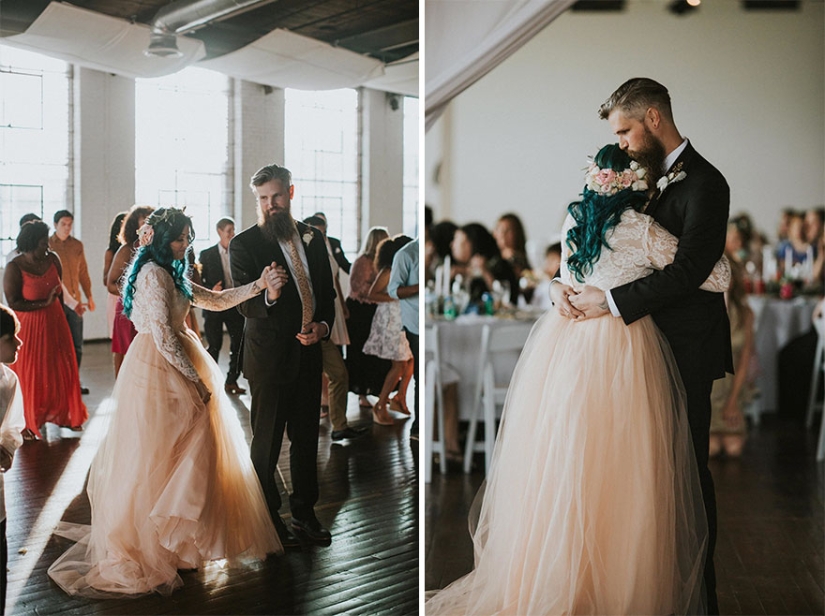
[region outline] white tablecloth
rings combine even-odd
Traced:
[[[747,299],[755,315],[755,349],[759,365],[759,372],[755,379],[761,393],[754,410],[760,412],[778,410],[778,357],[780,349],[794,338],[808,331],[811,326],[811,315],[819,298],[800,298],[785,300],[763,296],[751,296]],[[527,320],[500,319],[495,317],[470,315],[462,316],[453,321],[437,321],[441,343],[442,361],[454,367],[460,375],[458,398],[459,417],[466,420],[470,417],[475,399],[481,346],[481,333],[484,325],[489,324],[495,327],[518,324],[530,330],[542,313],[537,313]],[[509,380],[517,360],[517,354],[497,354],[494,363],[497,384]]]
[[[433,321],[438,325],[441,350],[441,361],[455,368],[460,376],[458,387],[458,407],[460,419],[469,419],[472,413],[478,379],[482,331],[485,324],[490,324],[493,328],[511,325],[521,325],[529,331],[542,313],[537,313],[518,320],[501,318],[489,316],[463,315],[452,321]],[[493,363],[497,384],[508,382],[518,358],[518,353],[496,353]],[[428,326],[433,323],[427,321]]]
[[[759,367],[754,379],[761,395],[754,402],[757,412],[774,411],[778,410],[778,362],[780,350],[793,339],[809,331],[812,326],[812,313],[819,299],[815,297],[799,297],[792,300],[783,300],[771,297],[751,295],[748,300],[755,317],[755,330],[754,345]]]

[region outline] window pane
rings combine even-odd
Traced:
[[[19,228],[19,219],[24,213],[32,212],[47,219],[58,209],[72,209],[70,178],[70,89],[71,69],[67,63],[34,53],[0,45],[0,253],[3,257],[14,248]]]
[[[317,92],[286,89],[285,94],[286,105],[285,120],[285,165],[292,173],[295,186],[295,197],[292,203],[293,215],[296,219],[303,219],[319,211],[324,212],[327,218],[329,235],[340,239],[345,252],[353,255],[358,251],[360,214],[357,202],[357,110],[358,100],[357,91],[350,89]]]
[[[156,79],[136,79],[136,202],[150,205],[184,207],[193,220],[196,236],[194,247],[196,253],[218,241],[214,227],[217,220],[231,211],[231,168],[229,152],[230,81],[225,75],[203,69],[189,68],[176,74]]]

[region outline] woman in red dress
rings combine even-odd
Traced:
[[[17,239],[17,247],[22,254],[10,262],[5,270],[4,289],[8,304],[17,313],[21,327],[19,334],[24,343],[18,354],[18,361],[12,368],[17,374],[23,395],[26,426],[22,436],[29,440],[42,437],[41,430],[46,421],[78,431],[89,416],[81,397],[79,375],[70,332],[62,307],[61,290],[62,269],[59,257],[49,250],[48,241],[49,227],[41,221],[32,221],[22,227]]]

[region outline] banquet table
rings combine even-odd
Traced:
[[[775,297],[751,295],[747,298],[755,316],[755,331],[754,342],[757,365],[753,378],[759,389],[759,395],[749,407],[748,412],[758,424],[760,413],[778,410],[778,365],[779,351],[794,338],[805,333],[810,329],[813,310],[820,298],[814,297],[800,297],[789,300],[783,300]],[[545,312],[539,311],[519,311],[515,317],[463,315],[454,320],[428,319],[427,325],[438,324],[441,345],[442,361],[456,370],[460,376],[458,387],[458,409],[460,419],[470,419],[476,398],[482,330],[487,323],[495,328],[515,324],[530,329]],[[493,362],[497,382],[507,382],[514,369],[518,356],[514,353],[497,355]]]
[[[483,326],[488,325],[494,328],[515,325],[523,327],[529,331],[539,317],[543,315],[544,311],[519,311],[516,316],[503,317],[496,316],[463,315],[451,321],[440,319],[427,319],[426,326],[436,325],[439,327],[439,333],[441,352],[441,361],[455,369],[460,376],[458,384],[458,410],[460,419],[468,419],[472,416],[473,406],[476,398]],[[508,382],[518,359],[518,353],[499,353],[494,356],[493,363],[497,383]]]
[[[752,377],[760,393],[748,410],[758,424],[760,412],[778,411],[778,388],[779,352],[787,343],[811,329],[813,309],[821,298],[815,297],[799,297],[787,300],[761,295],[750,295],[747,300],[755,315],[754,344],[758,366]]]

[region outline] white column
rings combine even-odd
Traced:
[[[249,185],[252,175],[263,166],[272,163],[284,165],[284,131],[285,101],[284,90],[241,80],[234,80],[234,169],[235,173],[234,202],[234,216],[236,223],[236,232],[255,224],[257,220],[257,206]]]
[[[103,270],[104,254],[108,246],[110,226],[117,213],[133,206],[135,194],[135,80],[107,73],[75,66],[74,70],[73,95],[74,156],[73,161],[73,202],[74,222],[73,235],[83,242],[93,288],[96,311],[84,314],[84,339],[108,338],[106,311],[107,291],[103,283]]]
[[[393,236],[402,231],[403,217],[403,97],[363,87],[360,91],[361,163],[361,237],[371,226],[384,225]],[[397,104],[393,105],[393,96]]]

